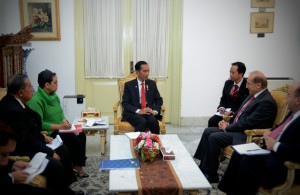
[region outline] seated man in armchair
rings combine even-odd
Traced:
[[[219,127],[209,127],[204,130],[199,144],[194,156],[197,159],[201,160],[199,167],[205,175],[210,183],[216,183],[220,180],[217,172],[219,165],[219,156],[221,149],[230,145],[242,144],[246,142],[246,136],[244,132],[246,129],[265,128],[271,127],[277,114],[277,108],[276,103],[267,88],[267,80],[264,74],[258,70],[251,72],[247,81],[247,86],[250,95],[244,100],[239,109],[232,119],[230,123],[223,120],[219,122]]]
[[[217,187],[228,194],[244,194],[253,195],[257,194],[258,188],[260,185],[265,188],[269,189],[281,184],[286,180],[287,171],[284,162],[287,161],[300,162],[300,130],[300,83],[298,82],[290,87],[287,98],[288,107],[290,112],[283,121],[283,122],[264,134],[264,141],[266,149],[270,151],[270,153],[266,155],[253,155],[255,156],[240,155],[236,152],[234,152],[222,179]],[[294,183],[300,183],[300,176],[299,172],[296,172]],[[297,195],[297,192],[292,193]]]
[[[44,188],[35,187],[25,183],[25,179],[26,180],[29,174],[24,171],[25,168],[29,166],[29,163],[20,161],[12,162],[14,161],[9,160],[9,154],[15,150],[17,140],[17,136],[10,127],[1,121],[0,122],[0,194],[12,195],[15,194],[34,194],[55,195],[50,189]]]
[[[147,62],[143,61],[138,61],[135,66],[135,70],[137,75],[137,78],[131,81],[125,82],[124,93],[122,99],[122,105],[124,109],[123,114],[122,121],[126,121],[130,123],[135,128],[135,132],[136,131],[144,132],[147,127],[152,133],[159,134],[159,124],[157,120],[161,118],[160,112],[163,101],[157,88],[155,81],[148,79],[149,73],[149,66]]]

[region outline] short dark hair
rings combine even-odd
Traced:
[[[141,65],[149,64],[147,62],[143,61],[138,61],[135,65],[135,70],[138,71],[141,69]]]
[[[238,67],[237,71],[239,72],[237,73],[242,73],[243,75],[243,77],[246,71],[246,67],[244,63],[237,61],[239,62],[235,62],[230,65],[234,65]]]
[[[53,72],[47,69],[45,69],[45,70],[39,73],[38,76],[38,83],[40,88],[44,88],[46,83],[51,83],[51,80],[52,82],[54,76],[56,76],[56,73]]]
[[[15,75],[11,75],[8,79],[7,84],[7,93],[13,95],[17,94],[19,90],[24,89],[26,87],[25,84],[25,79],[29,78],[28,77],[27,75],[19,74],[13,74]]]
[[[2,121],[0,121],[0,146],[4,146],[7,145],[8,141],[8,140],[12,140],[17,141],[17,136],[13,131],[11,127],[6,124]]]

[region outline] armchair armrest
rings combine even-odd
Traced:
[[[300,169],[300,163],[293,162],[289,161],[285,161],[284,163],[287,168],[290,169]]]
[[[9,156],[9,159],[15,161],[20,161],[29,162],[30,160],[31,159],[27,156]]]
[[[252,141],[253,137],[262,137],[265,132],[270,130],[270,128],[265,128],[267,129],[261,129],[245,130],[244,134],[245,133],[247,137],[247,139],[246,143],[254,142]]]

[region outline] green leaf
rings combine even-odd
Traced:
[[[146,157],[143,151],[141,151],[141,156],[143,163],[146,159]]]

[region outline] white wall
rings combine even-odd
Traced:
[[[250,0],[228,0],[224,1],[220,0],[184,0],[183,41],[182,94],[182,118],[197,117],[199,118],[212,115],[216,110],[219,100],[224,82],[229,76],[229,69],[232,62],[241,61],[245,63],[247,68],[246,77],[252,70],[261,70],[268,77],[291,77],[300,82],[299,66],[300,58],[300,25],[299,21],[300,15],[300,0],[276,0],[275,4],[275,8],[268,8],[267,11],[275,12],[275,16],[274,33],[269,34],[265,34],[265,38],[257,38],[256,34],[250,34],[250,12],[258,12],[258,8],[251,8]]]
[[[37,89],[37,77],[38,73],[45,69],[48,69],[58,74],[59,87],[57,93],[62,101],[63,95],[71,95],[75,94],[75,58],[74,51],[75,53],[74,44],[74,5],[73,0],[59,0],[60,12],[60,19],[61,41],[30,41],[29,43],[34,50],[32,51],[27,60],[27,69],[28,75],[35,89]],[[0,34],[16,33],[21,30],[19,6],[19,0],[0,0]]]

